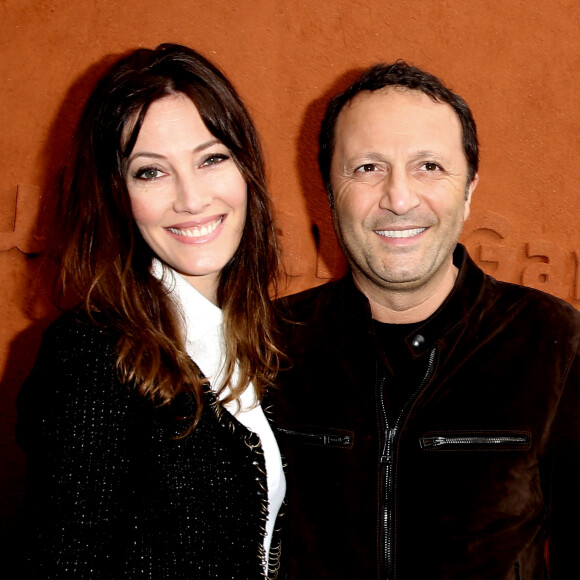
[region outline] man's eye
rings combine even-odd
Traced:
[[[146,167],[141,169],[136,172],[135,177],[138,179],[148,180],[152,180],[162,176],[163,175],[162,171],[157,168],[153,167]]]
[[[356,169],[356,172],[365,173],[373,172],[377,170],[377,169],[376,165],[372,164],[364,164]]]
[[[423,164],[424,169],[427,171],[436,171],[441,169],[441,168],[437,163],[431,162],[427,162]]]

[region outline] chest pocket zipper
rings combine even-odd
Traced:
[[[284,428],[278,427],[277,432],[284,438],[296,442],[306,444],[348,449],[353,447],[354,438],[354,434],[348,431],[328,429],[323,429],[307,426],[302,426],[299,428]]]
[[[427,433],[418,439],[422,450],[434,451],[525,451],[531,448],[531,433],[522,431],[516,431],[454,432],[437,432]]]

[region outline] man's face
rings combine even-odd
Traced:
[[[462,145],[462,132],[460,122],[452,108],[447,104],[437,103],[422,92],[389,88],[383,90],[359,93],[340,113],[335,130],[335,145],[331,168],[331,182],[334,193],[334,219],[336,230],[356,279],[364,290],[370,284],[381,289],[406,292],[435,285],[451,267],[453,250],[469,212],[470,199],[477,182],[477,176],[468,186],[467,179],[468,168]]]

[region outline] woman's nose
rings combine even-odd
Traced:
[[[206,206],[211,202],[211,191],[198,179],[193,176],[180,176],[176,184],[176,188],[173,206],[176,212],[185,212],[195,214],[201,213]]]

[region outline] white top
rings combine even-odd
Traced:
[[[178,273],[154,260],[152,272],[158,279],[163,279],[172,299],[176,302],[184,320],[186,335],[186,350],[209,381],[214,391],[218,391],[223,383],[225,340],[223,334],[223,318],[221,309],[214,304],[199,292]],[[224,406],[237,420],[259,436],[264,456],[266,468],[269,506],[264,543],[266,558],[266,566],[275,520],[284,498],[286,490],[286,485],[279,448],[270,426],[256,397],[254,386],[250,384],[240,398],[240,405],[235,401],[229,403]],[[230,393],[227,387],[221,395],[222,399]]]

